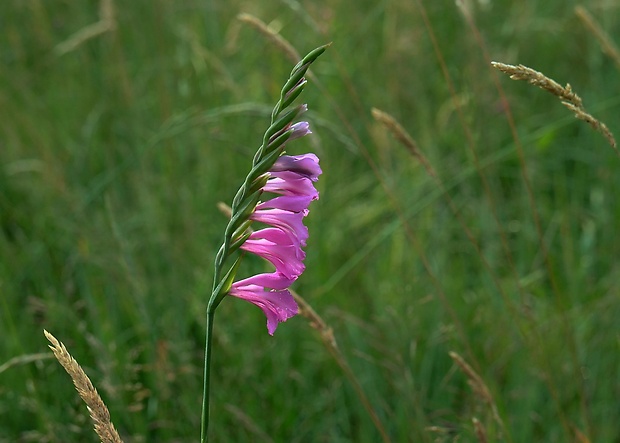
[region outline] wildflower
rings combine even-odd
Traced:
[[[285,232],[278,228],[269,228],[253,232],[241,247],[241,249],[255,254],[270,261],[276,268],[278,272],[284,275],[288,278],[295,279],[302,273],[305,267],[301,261],[305,258],[305,254],[298,245],[295,244]]]
[[[278,209],[264,209],[260,210],[256,210],[250,217],[250,219],[256,221],[277,227],[283,230],[288,235],[291,240],[299,246],[306,246],[306,241],[308,237],[308,229],[303,223],[303,218],[305,215],[307,210],[296,212]]]
[[[222,299],[228,295],[246,300],[260,307],[267,318],[267,328],[272,336],[278,324],[297,314],[299,309],[288,288],[305,269],[303,262],[305,254],[302,248],[306,243],[309,233],[302,220],[308,213],[308,205],[319,196],[313,184],[321,173],[317,157],[312,154],[297,156],[282,155],[287,143],[311,133],[308,122],[293,123],[308,107],[304,104],[292,106],[306,85],[305,75],[309,67],[330,45],[324,45],[308,53],[293,69],[271,114],[271,123],[263,136],[263,142],[252,159],[252,167],[232,201],[230,220],[224,232],[224,240],[215,256],[213,289],[207,305],[206,318],[204,381],[201,420],[201,443],[208,441],[210,385],[210,373],[214,315]],[[229,267],[225,263],[238,248],[267,259],[276,267],[275,272],[256,275],[233,283],[240,262],[241,256]],[[271,226],[253,233],[248,232],[253,220]],[[265,196],[272,197],[261,203],[259,199]]]
[[[318,180],[318,177],[322,172],[319,166],[319,162],[318,157],[314,154],[310,153],[308,154],[293,156],[284,155],[278,158],[271,169],[272,172],[289,171],[299,174],[311,179],[314,182]]]
[[[308,122],[302,121],[291,125],[289,129],[293,130],[291,135],[288,139],[289,142],[297,138],[299,138],[311,133]],[[307,109],[307,105],[303,105],[300,109],[300,113],[304,113]]]
[[[267,318],[267,326],[269,334],[273,335],[278,324],[285,321],[298,313],[298,306],[287,288],[294,281],[277,272],[270,274],[259,274],[237,282],[233,283],[228,295],[243,299],[252,303],[261,308]]]
[[[270,192],[290,196],[309,196],[313,200],[318,198],[318,193],[309,179],[293,172],[274,172],[270,174],[274,177],[269,179],[263,189],[264,192]]]
[[[296,212],[303,212],[314,198],[312,196],[304,195],[285,195],[270,199],[257,205],[257,210],[268,209],[278,209]]]
[[[303,261],[306,255],[302,248],[307,245],[308,231],[302,220],[308,213],[308,206],[314,200],[318,199],[319,194],[314,185],[321,173],[318,157],[312,153],[296,156],[281,155],[268,172],[269,176],[261,191],[279,195],[258,204],[248,219],[269,225],[270,227],[253,232],[239,248],[268,260],[274,265],[276,272],[271,274],[261,274],[233,283],[228,294],[253,303],[262,309],[267,318],[268,333],[273,334],[279,322],[285,321],[298,313],[298,307],[287,288],[306,270]],[[303,133],[310,133],[307,123],[297,125]]]

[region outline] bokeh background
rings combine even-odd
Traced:
[[[0,5],[0,442],[97,442],[83,404],[67,376],[47,350],[44,328],[63,341],[89,374],[110,409],[114,423],[128,442],[185,442],[199,439],[205,306],[211,288],[212,264],[226,221],[215,204],[230,202],[247,171],[293,61],[275,42],[238,14],[251,14],[303,54],[329,41],[334,43],[312,68],[313,76],[302,96],[314,134],[291,144],[289,153],[315,152],[321,159],[320,199],[310,207],[307,270],[294,286],[332,330],[342,354],[389,436],[382,438],[347,374],[306,319],[298,315],[269,336],[261,310],[239,300],[225,300],[216,314],[211,427],[212,441],[335,442],[444,442],[489,441],[619,442],[620,353],[619,220],[620,158],[604,138],[574,116],[551,94],[503,75],[490,66],[490,60],[530,66],[575,89],[590,112],[619,134],[620,66],[575,9],[581,4],[595,21],[595,28],[620,45],[620,4],[612,0],[506,0],[282,1],[151,0],[121,1],[3,0]],[[391,114],[412,137],[436,175],[432,175],[371,113],[373,106]],[[268,270],[268,265],[248,256],[241,273]],[[471,370],[461,367],[449,353],[456,352]]]

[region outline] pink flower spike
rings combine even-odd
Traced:
[[[252,220],[256,221],[280,228],[283,231],[288,234],[291,239],[297,244],[305,247],[308,236],[308,229],[303,223],[303,217],[305,216],[305,212],[292,212],[279,209],[264,209],[262,210],[256,210],[249,218]]]
[[[322,171],[319,165],[319,158],[314,154],[310,153],[301,155],[293,156],[283,155],[278,158],[270,171],[275,172],[288,171],[293,172],[310,179],[313,181],[318,181],[318,176],[322,174]]]
[[[229,295],[243,299],[252,303],[261,308],[267,318],[267,326],[269,334],[273,335],[279,323],[283,322],[297,314],[299,309],[294,299],[289,291],[285,289],[281,290],[268,290],[263,286],[255,284],[258,280],[259,276],[255,276],[232,284]]]
[[[308,208],[311,202],[319,198],[319,194],[314,185],[322,171],[317,156],[312,153],[296,156],[281,155],[268,172],[268,178],[262,188],[263,192],[279,195],[257,204],[249,219],[270,226],[250,234],[240,248],[270,261],[276,267],[276,272],[256,275],[232,284],[228,295],[246,300],[261,308],[267,319],[268,334],[273,335],[279,323],[283,322],[297,314],[299,309],[288,287],[305,271],[304,259],[306,255],[303,249],[308,238],[308,229],[303,223],[303,219],[308,213]],[[311,133],[307,122],[299,122],[283,129],[271,137],[275,139],[286,131],[290,131],[289,140]],[[306,109],[302,105],[301,112]]]

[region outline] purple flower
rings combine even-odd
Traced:
[[[313,201],[314,200],[318,199],[319,193],[315,188],[311,180],[296,173],[284,171],[282,172],[270,172],[271,177],[263,188],[263,191],[285,195],[300,195],[311,196]]]
[[[273,335],[279,323],[285,321],[298,313],[298,307],[290,292],[286,289],[293,281],[278,273],[272,274],[259,274],[249,278],[233,283],[228,295],[243,299],[252,303],[262,309],[267,319],[267,326],[269,334]]]
[[[299,245],[292,241],[290,236],[285,232],[279,228],[266,228],[252,233],[249,238],[251,240],[264,239],[276,244],[281,245],[295,245],[295,257],[301,260],[305,259],[306,255]]]
[[[285,195],[273,198],[264,202],[259,203],[256,208],[257,210],[268,209],[279,209],[294,212],[302,212],[306,210],[313,199],[312,196],[300,195]]]
[[[305,257],[305,254],[299,245],[295,244],[285,232],[277,228],[268,228],[259,231],[253,232],[240,248],[246,251],[253,253],[269,261],[276,267],[276,271],[293,280],[297,278],[304,271],[305,267],[302,261]]]
[[[292,132],[286,141],[289,142],[296,139],[312,133],[309,128],[309,122],[302,121],[285,127],[277,132],[271,136],[269,140],[269,144],[286,132]],[[300,110],[300,113],[304,113],[307,108],[305,107]]]
[[[312,133],[309,128],[309,123],[304,121],[291,125],[289,129],[292,129],[293,131],[287,141],[291,141],[295,139],[299,138]]]
[[[254,276],[238,282],[236,283],[240,284],[244,282],[260,286],[264,288],[279,290],[286,289],[294,282],[294,279],[290,279],[278,272],[259,274]]]
[[[278,158],[270,171],[274,172],[287,171],[293,172],[310,179],[313,181],[317,181],[319,176],[322,172],[320,167],[318,157],[314,154],[310,153],[296,156],[291,156],[283,155]]]
[[[229,294],[246,300],[260,307],[267,317],[268,332],[272,335],[278,324],[297,314],[298,308],[291,294],[287,289],[305,270],[304,260],[306,255],[302,249],[306,244],[308,229],[302,222],[307,213],[310,202],[319,198],[319,194],[314,185],[322,171],[319,166],[318,159],[314,153],[296,156],[280,156],[269,171],[269,177],[261,191],[280,195],[258,204],[248,219],[269,225],[270,227],[253,232],[241,246],[242,250],[255,254],[269,261],[275,266],[276,272],[271,274],[260,274],[232,284]],[[302,136],[310,132],[307,122],[301,122],[289,127],[294,129],[290,139]]]
[[[302,246],[306,246],[306,241],[308,237],[308,228],[302,223],[303,218],[306,214],[306,210],[302,212],[294,212],[278,209],[264,209],[260,210],[256,210],[250,217],[250,219],[256,221],[280,228],[282,230],[287,233],[290,239],[297,244]]]

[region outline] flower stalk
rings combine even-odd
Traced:
[[[317,157],[313,154],[294,156],[283,155],[286,143],[311,133],[308,122],[292,123],[308,109],[306,105],[291,106],[306,86],[305,74],[309,67],[326,49],[326,44],[310,52],[293,69],[281,92],[279,100],[272,112],[270,125],[263,137],[262,144],[254,156],[251,169],[233,199],[231,216],[225,231],[223,242],[215,258],[213,287],[206,311],[206,326],[203,397],[201,423],[201,443],[208,442],[210,382],[210,370],[212,351],[212,339],[215,310],[224,298],[228,295],[246,300],[261,308],[266,315],[268,332],[273,335],[277,325],[298,313],[298,307],[288,289],[304,270],[303,260],[306,254],[301,248],[307,244],[308,232],[302,221],[307,214],[309,203],[319,197],[313,184],[321,173]],[[270,261],[276,269],[274,273],[258,275],[234,282],[241,259],[245,253],[252,253]],[[252,222],[264,223],[271,227],[250,233],[249,228]],[[244,251],[227,270],[226,264],[231,255],[240,249]],[[264,193],[277,194],[273,199],[261,202]]]

